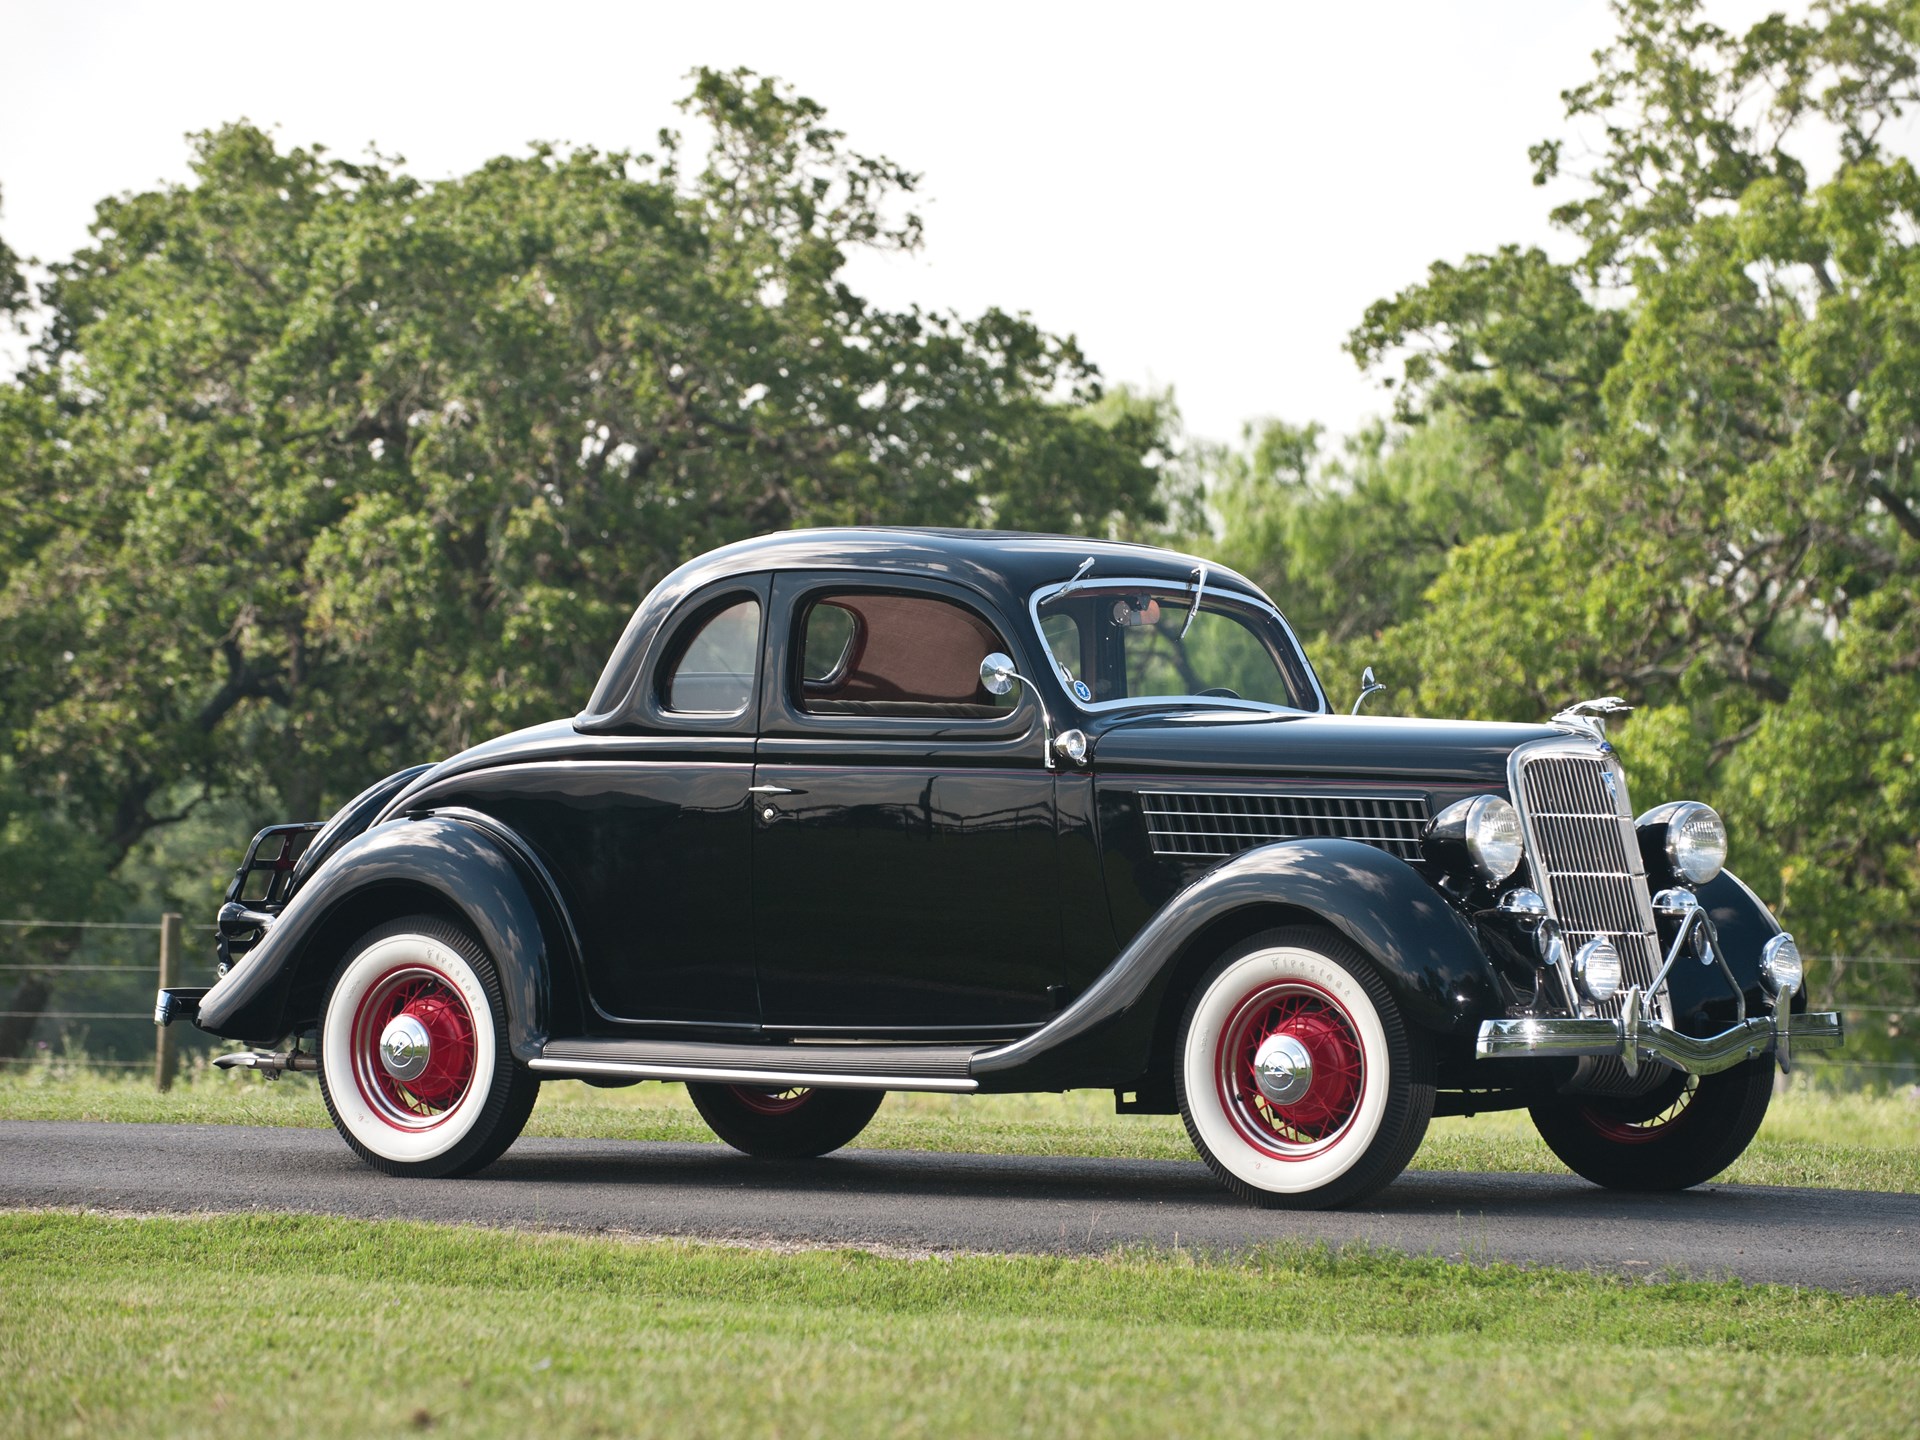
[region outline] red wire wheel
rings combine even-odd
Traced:
[[[1578,1113],[1600,1138],[1616,1144],[1641,1145],[1660,1142],[1688,1123],[1694,1112],[1692,1103],[1699,1090],[1699,1076],[1688,1076],[1676,1096],[1656,1114],[1644,1119],[1629,1119],[1594,1106],[1581,1106]]]
[[[349,1147],[368,1165],[389,1175],[437,1178],[471,1173],[495,1161],[520,1133],[537,1099],[539,1077],[515,1059],[505,1037],[508,1011],[498,969],[488,951],[469,930],[443,916],[421,914],[393,919],[363,935],[342,958],[328,987],[320,1018],[318,1081],[329,1115]]]
[[[1775,1063],[1772,1053],[1763,1053],[1726,1070],[1703,1075],[1675,1075],[1645,1096],[1632,1098],[1541,1095],[1528,1108],[1543,1141],[1571,1170],[1596,1184],[1622,1190],[1673,1191],[1704,1183],[1720,1173],[1742,1154],[1762,1124],[1771,1098]]]
[[[767,1116],[778,1116],[790,1114],[807,1104],[814,1092],[809,1087],[798,1086],[776,1091],[736,1085],[727,1087],[743,1107],[755,1114]]]
[[[369,1110],[395,1129],[415,1131],[440,1125],[470,1092],[475,1077],[477,1050],[473,1017],[461,992],[448,977],[430,967],[414,965],[392,970],[369,987],[356,1010],[350,1031],[354,1081]]]
[[[767,1159],[806,1159],[829,1153],[855,1140],[875,1114],[885,1096],[883,1091],[829,1087],[751,1085],[690,1082],[686,1090],[702,1117],[721,1139],[744,1154]]]
[[[1289,981],[1261,987],[1244,998],[1222,1028],[1218,1049],[1218,1088],[1223,1109],[1246,1142],[1275,1159],[1294,1162],[1318,1154],[1337,1142],[1360,1108],[1367,1084],[1365,1055],[1353,1018],[1331,993],[1307,982]],[[1283,1101],[1272,1098],[1261,1088],[1256,1063],[1264,1047],[1278,1036],[1295,1042],[1284,1052],[1308,1063],[1296,1073],[1307,1078],[1296,1094]]]
[[[1421,1141],[1433,1108],[1434,1058],[1429,1037],[1405,1023],[1391,989],[1371,957],[1342,935],[1321,926],[1283,926],[1253,934],[1222,954],[1195,982],[1178,1029],[1172,1077],[1176,1105],[1199,1155],[1231,1192],[1262,1207],[1325,1208],[1347,1204],[1382,1189],[1402,1171]]]

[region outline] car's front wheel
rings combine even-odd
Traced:
[[[785,1089],[689,1082],[686,1089],[703,1119],[724,1142],[747,1155],[771,1159],[815,1158],[847,1145],[863,1131],[884,1099],[884,1091],[834,1088],[790,1087]]]
[[[1434,1105],[1433,1058],[1426,1035],[1408,1025],[1375,967],[1363,953],[1335,932],[1317,927],[1288,927],[1257,934],[1222,957],[1198,984],[1182,1019],[1175,1092],[1189,1134],[1204,1160],[1233,1193],[1262,1207],[1328,1208],[1350,1203],[1383,1188],[1402,1172],[1423,1139]]]
[[[1701,1184],[1732,1164],[1751,1142],[1764,1119],[1773,1090],[1774,1058],[1766,1053],[1717,1074],[1698,1076],[1676,1074],[1648,1095],[1633,1099],[1554,1097],[1529,1107],[1535,1126],[1550,1149],[1573,1171],[1600,1186],[1633,1191],[1673,1191]]]
[[[498,971],[480,942],[463,929],[436,916],[415,916],[380,926],[356,943],[333,977],[321,1022],[320,1083],[329,1114],[350,1147],[371,1166],[392,1175],[439,1177],[470,1173],[494,1161],[519,1136],[537,1097],[539,1079],[514,1061],[506,1037],[506,1010]]]

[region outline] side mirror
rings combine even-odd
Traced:
[[[1076,765],[1085,763],[1089,746],[1087,737],[1080,730],[1070,730],[1056,735],[1053,721],[1037,688],[1033,696],[1039,706],[1045,738],[1045,762],[1047,769],[1056,769],[1063,758]],[[984,657],[979,668],[980,683],[990,695],[999,696],[1008,694],[1016,681],[1032,686],[1032,682],[1015,671],[1012,659],[1003,652],[992,652]]]
[[[1015,680],[1020,678],[1015,672],[1012,659],[1003,652],[992,652],[983,658],[979,671],[981,683],[988,693],[995,696],[1005,695],[1011,691]]]

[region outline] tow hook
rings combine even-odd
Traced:
[[[280,1052],[246,1051],[219,1055],[213,1058],[214,1066],[224,1069],[246,1068],[262,1072],[267,1079],[276,1079],[285,1071],[318,1072],[320,1067],[317,1055],[294,1049]]]

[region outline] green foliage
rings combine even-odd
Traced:
[[[1740,35],[1704,22],[1693,0],[1620,0],[1617,40],[1596,57],[1596,76],[1564,97],[1589,164],[1576,175],[1559,141],[1535,149],[1540,178],[1574,190],[1554,215],[1582,247],[1569,266],[1516,247],[1433,267],[1423,282],[1369,309],[1350,348],[1395,378],[1399,426],[1362,466],[1279,465],[1258,484],[1258,453],[1233,459],[1218,492],[1229,539],[1343,668],[1371,661],[1396,688],[1387,702],[1414,713],[1535,719],[1577,696],[1621,692],[1642,708],[1618,734],[1640,801],[1699,794],[1725,811],[1734,837],[1734,864],[1813,951],[1920,953],[1920,868],[1913,759],[1920,745],[1920,484],[1914,473],[1920,411],[1920,174],[1881,143],[1884,127],[1920,94],[1920,10],[1910,4],[1816,5],[1803,21],[1772,16]],[[1417,523],[1436,509],[1456,525]]]
[[[539,147],[428,185],[393,162],[281,147],[243,123],[196,137],[193,183],[102,202],[90,246],[53,269],[34,363],[0,397],[0,782],[11,814],[45,816],[70,862],[103,877],[155,829],[218,797],[249,797],[257,815],[314,816],[379,774],[512,727],[572,713],[640,596],[665,572],[716,543],[798,525],[857,521],[1108,531],[1159,517],[1157,450],[1163,413],[1154,407],[1102,405],[1097,376],[1072,342],[996,309],[970,319],[871,306],[846,285],[853,250],[911,250],[913,176],[848,148],[823,111],[748,72],[700,72],[687,104],[715,135],[696,171],[664,133],[658,156]],[[48,844],[39,819],[0,850],[5,879]]]
[[[1501,456],[1464,418],[1447,414],[1400,436],[1375,426],[1349,441],[1339,456],[1323,453],[1320,428],[1272,421],[1248,429],[1244,450],[1217,452],[1208,459],[1215,477],[1210,496],[1223,522],[1221,557],[1268,588],[1297,627],[1316,640],[1315,659],[1333,675],[1348,669],[1348,650],[1369,660],[1372,636],[1414,612],[1457,548],[1481,536],[1508,533],[1539,514],[1541,487],[1534,469],[1512,456]]]
[[[8,316],[25,308],[30,297],[21,258],[0,239],[0,317]]]

